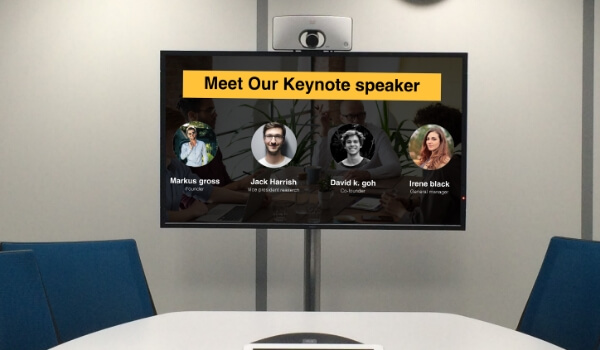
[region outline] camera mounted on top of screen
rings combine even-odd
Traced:
[[[272,45],[274,50],[309,50],[332,51],[350,51],[352,48],[352,18],[348,17],[330,16],[306,16],[295,15],[291,16],[279,16],[273,17],[272,36]]]

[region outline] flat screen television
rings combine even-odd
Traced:
[[[343,52],[267,52],[161,51],[160,140],[161,227],[236,228],[304,228],[430,230],[464,230],[466,217],[467,111],[467,53]]]

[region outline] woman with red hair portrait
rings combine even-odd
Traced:
[[[441,128],[433,127],[425,135],[421,148],[418,164],[422,169],[431,170],[439,169],[445,166],[450,161],[451,156],[447,140],[444,132]]]

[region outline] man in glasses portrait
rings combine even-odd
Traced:
[[[263,140],[266,151],[265,157],[258,159],[258,162],[266,167],[273,168],[278,168],[284,166],[290,162],[291,158],[284,155],[282,151],[285,143],[286,129],[283,125],[277,122],[269,122],[263,126]]]
[[[323,105],[314,106],[316,117],[320,119],[321,125],[320,139],[315,147],[315,151],[313,155],[313,164],[321,166],[322,169],[334,169],[339,171],[343,174],[345,179],[367,180],[374,179],[380,179],[396,177],[401,175],[402,168],[397,155],[393,149],[390,140],[383,130],[373,124],[366,122],[367,115],[362,101],[352,100],[348,101],[342,101],[340,105],[340,120],[343,124],[333,127],[331,125],[331,118],[329,111],[325,111]],[[358,125],[366,128],[373,135],[374,151],[373,157],[369,161],[350,170],[335,162],[330,149],[331,142],[340,127],[349,124]]]

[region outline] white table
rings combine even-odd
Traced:
[[[261,339],[284,333],[312,332],[332,334],[352,339],[361,343],[382,345],[384,350],[408,349],[413,350],[421,349],[500,350],[514,349],[525,350],[555,350],[560,348],[543,341],[504,327],[457,315],[437,313],[365,312],[210,312],[194,311],[186,312],[167,313],[110,328],[76,339],[53,348],[57,350],[83,350],[108,349],[115,350],[196,349],[219,350],[241,350],[245,344]]]

